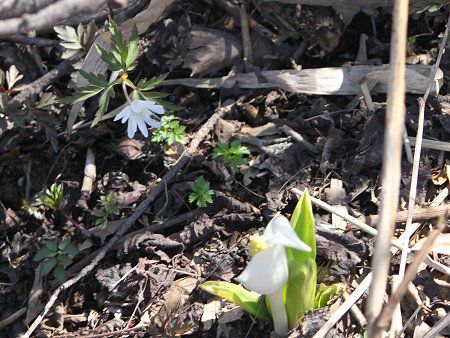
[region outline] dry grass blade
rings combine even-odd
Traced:
[[[408,5],[408,0],[397,0],[394,5],[393,16],[393,29],[392,33],[390,63],[391,69],[385,127],[382,178],[382,193],[380,217],[374,255],[372,260],[373,278],[370,289],[366,312],[368,323],[368,337],[375,337],[373,333],[374,329],[373,325],[381,310],[383,302],[391,256],[390,251],[390,245],[395,223],[395,214],[397,210],[400,180],[401,153],[405,111],[404,103],[405,95],[405,62],[407,39]]]

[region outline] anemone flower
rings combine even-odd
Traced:
[[[151,126],[152,128],[156,128],[160,127],[161,123],[157,114],[160,115],[164,114],[164,108],[153,101],[149,100],[134,100],[120,112],[115,116],[114,121],[122,119],[122,123],[128,122],[127,133],[129,138],[133,138],[138,127],[144,137],[148,137],[148,132],[147,125]]]
[[[241,274],[235,279],[243,284],[245,288],[250,290],[267,296],[269,300],[275,331],[281,337],[285,336],[288,330],[288,321],[283,296],[283,290],[288,280],[289,274],[285,247],[292,248],[303,251],[310,252],[311,248],[300,240],[297,234],[286,217],[279,215],[273,218],[269,223],[266,228],[263,235],[258,240],[252,238],[253,242],[257,242],[258,251],[252,258],[247,266]]]

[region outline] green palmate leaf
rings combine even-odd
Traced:
[[[226,282],[212,281],[208,281],[199,286],[201,289],[210,293],[228,300],[238,305],[243,309],[252,315],[262,320],[268,321],[272,318],[265,303],[258,294],[249,291],[238,285]]]
[[[144,91],[148,91],[153,89],[154,88],[160,83],[165,80],[165,79],[168,75],[167,72],[166,74],[162,74],[156,77],[154,77],[146,81],[143,80],[139,81],[139,82],[137,86],[140,90]]]
[[[50,249],[46,246],[45,246],[38,250],[38,251],[34,257],[33,260],[36,261],[40,261],[46,258],[56,256],[57,252]]]
[[[96,125],[101,119],[106,111],[111,97],[114,97],[115,93],[112,85],[104,91],[100,97],[99,102],[99,108],[96,113],[93,121],[91,125],[91,127]]]
[[[42,94],[40,99],[35,105],[36,108],[41,109],[49,106],[55,103],[56,101],[56,97],[54,94],[45,92]]]
[[[189,197],[189,203],[193,203],[195,200],[198,207],[205,207],[208,203],[212,203],[212,196],[213,192],[210,188],[210,183],[205,180],[203,176],[199,176],[194,182],[190,182],[190,187],[193,191]]]
[[[117,55],[107,51],[102,47],[98,45],[95,45],[100,55],[102,60],[108,64],[110,70],[114,71],[118,71],[122,69],[122,65],[120,59],[117,58]]]
[[[143,92],[142,95],[142,97],[149,100],[153,100],[163,98],[168,96],[169,95],[168,93],[160,92]]]
[[[50,250],[54,252],[56,252],[58,248],[57,249],[57,245],[56,241],[48,241],[45,243],[45,247],[46,247]]]
[[[56,256],[56,257],[58,264],[58,265],[65,266],[63,267],[70,265],[72,262],[72,260],[68,257],[66,255],[60,254]]]
[[[98,75],[84,71],[85,70],[80,69],[79,71],[82,76],[92,84],[96,86],[103,87],[109,86],[108,85],[108,81],[107,81],[105,76],[101,74],[98,74]]]
[[[134,63],[136,60],[138,56],[138,42],[139,42],[137,29],[134,25],[132,32],[128,46],[127,51],[125,62],[124,62],[127,69],[128,70],[132,70],[133,67],[134,69]]]
[[[67,255],[68,254],[76,255],[78,252],[77,248],[71,243],[64,249],[64,251]]]
[[[48,274],[57,264],[57,259],[55,258],[50,258],[43,262],[43,264],[41,272],[41,276],[44,276]]]
[[[125,64],[128,48],[127,44],[123,41],[122,34],[119,27],[118,26],[113,20],[110,20],[109,25],[109,29],[112,34],[112,38],[111,39],[113,51],[120,57],[119,62],[120,60],[122,64]]]
[[[58,244],[58,249],[62,251],[64,251],[71,242],[70,238],[67,238],[65,239]]]
[[[293,257],[299,264],[309,259],[315,260],[316,256],[315,225],[311,202],[307,190],[305,189],[292,215],[290,222],[300,239],[312,249],[311,252],[306,252],[288,248],[287,253],[288,257]]]
[[[58,281],[62,283],[63,282],[66,280],[66,276],[64,268],[64,266],[58,265],[57,265],[55,269],[53,271],[53,275]]]
[[[285,302],[286,312],[288,317],[289,327],[292,328],[305,313],[305,312],[314,308],[314,301],[316,292],[317,274],[317,269],[315,261],[309,258],[301,264],[294,260],[288,260],[289,273],[289,277],[285,292]]]
[[[6,81],[8,85],[8,89],[10,90],[13,88],[17,81],[18,81],[23,78],[23,75],[20,75],[18,70],[17,69],[13,64],[6,73]]]
[[[330,301],[334,298],[337,297],[342,294],[345,290],[345,284],[341,283],[338,283],[328,286],[324,284],[320,284],[319,288],[317,291],[315,298],[314,305],[314,309],[318,309],[327,306]]]
[[[83,101],[87,99],[96,95],[101,92],[103,88],[102,87],[94,86],[90,86],[86,87],[79,88],[74,92],[73,96],[64,98],[59,100],[60,103],[67,104],[71,104]]]

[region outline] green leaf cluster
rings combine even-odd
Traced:
[[[210,184],[203,176],[199,176],[195,181],[190,183],[190,187],[192,192],[189,196],[189,202],[191,203],[196,202],[198,207],[205,207],[208,203],[212,203],[213,190],[210,189]]]
[[[126,73],[134,69],[136,65],[136,60],[138,56],[138,34],[136,26],[133,27],[132,33],[129,41],[125,41],[122,36],[120,29],[116,23],[111,19],[108,24],[108,28],[111,33],[111,42],[112,52],[108,51],[100,45],[95,45],[103,61],[107,63],[111,71],[119,71]]]
[[[249,155],[250,153],[249,149],[245,146],[242,146],[239,140],[233,140],[230,145],[226,144],[227,143],[218,142],[217,146],[214,148],[212,156],[213,158],[222,157],[225,163],[230,166],[233,172],[237,172],[240,166],[246,163],[244,155]]]
[[[120,76],[117,80],[110,81],[102,74],[94,74],[80,69],[80,74],[89,82],[88,86],[77,88],[72,96],[61,99],[59,102],[65,104],[72,104],[84,101],[95,96],[100,95],[99,100],[99,106],[91,126],[96,125],[102,118],[108,108],[111,98],[115,97],[115,86],[122,84],[125,92],[127,87],[131,88],[131,99],[151,100],[169,110],[176,110],[181,108],[171,103],[161,99],[169,95],[161,92],[149,92],[166,78],[167,73],[147,80],[141,79],[136,86],[128,77],[128,73],[136,67],[139,49],[138,46],[139,40],[136,26],[133,27],[131,36],[129,41],[124,40],[119,27],[112,19],[108,24],[108,28],[111,33],[111,52],[99,44],[95,46],[100,55],[102,60],[108,65],[108,69],[113,72],[119,72]],[[60,38],[64,40],[61,44],[67,48],[75,51],[80,49],[83,46],[81,33],[70,27],[67,26],[62,28],[55,28],[59,34]]]
[[[38,251],[33,259],[35,261],[39,261],[44,260],[41,272],[41,275],[44,276],[53,271],[53,276],[60,282],[64,282],[66,279],[65,271],[65,267],[71,264],[72,260],[68,255],[74,255],[78,253],[78,251],[74,245],[71,242],[70,238],[68,238],[58,243],[55,241],[47,241],[44,246],[40,249]]]
[[[70,26],[58,26],[54,27],[55,32],[56,32],[59,39],[61,40],[60,45],[65,49],[61,57],[64,59],[71,60],[78,58],[88,52],[94,42],[98,28],[96,27],[94,19],[86,25],[79,24],[76,29]]]
[[[117,202],[115,195],[113,193],[109,193],[108,195],[100,197],[99,203],[101,207],[93,211],[93,215],[98,217],[95,223],[99,228],[103,229],[107,226],[108,218],[113,215],[119,215],[120,211],[120,207]]]
[[[63,185],[54,183],[47,189],[45,189],[39,193],[38,192],[37,198],[38,202],[54,210],[58,210],[61,208],[63,199]]]
[[[161,117],[161,126],[157,129],[153,131],[152,137],[152,141],[157,142],[165,142],[169,145],[176,143],[185,144],[187,141],[185,130],[186,126],[180,124],[180,122],[172,115],[171,115]]]

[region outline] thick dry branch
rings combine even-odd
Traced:
[[[19,33],[24,33],[31,30],[38,30],[52,27],[59,22],[70,17],[74,14],[77,14],[85,12],[92,12],[96,10],[107,2],[107,0],[99,0],[95,1],[87,0],[62,0],[49,5],[32,14],[24,14],[23,16],[16,18],[11,18],[0,21],[0,36],[9,35]]]
[[[13,105],[19,105],[23,103],[27,100],[33,95],[42,93],[44,88],[49,85],[53,81],[61,77],[68,73],[72,68],[72,64],[68,61],[63,61],[56,67],[50,71],[40,78],[31,83],[27,85],[25,89],[15,96],[12,102]]]
[[[191,157],[197,150],[200,143],[204,138],[213,128],[217,121],[222,118],[226,113],[230,111],[234,104],[234,101],[228,100],[216,111],[196,133],[189,146],[184,152],[178,161],[151,191],[144,201],[142,201],[130,216],[117,231],[104,247],[101,248],[90,264],[85,267],[75,276],[59,286],[53,293],[49,299],[43,310],[35,320],[22,338],[28,338],[42,321],[57,299],[60,293],[73,285],[92,271],[105,256],[106,254],[115,244],[131,227],[148,207],[164,191],[166,186],[172,182],[176,178],[180,171],[189,161]]]
[[[31,13],[35,13],[43,8],[48,6],[57,0],[4,0],[0,2],[0,19],[4,19],[23,16],[22,15]]]
[[[416,208],[413,212],[412,219],[414,222],[427,220],[437,218],[441,216],[445,212],[450,212],[450,204],[439,206],[435,206],[424,208]],[[408,210],[398,211],[396,215],[395,222],[398,223],[402,223],[406,222],[407,218]],[[379,215],[372,215],[364,217],[365,223],[370,226],[376,226],[379,219]]]
[[[371,93],[387,93],[389,78],[389,65],[376,66],[362,65],[349,67],[334,67],[298,70],[279,70],[261,71],[260,78],[254,73],[240,73],[235,75],[218,78],[191,78],[167,80],[163,81],[160,85],[181,85],[199,88],[232,88],[236,86],[243,89],[280,88],[291,92],[318,95],[358,95],[360,91],[360,83],[366,79],[378,82]],[[427,90],[432,67],[427,65],[409,65],[406,71],[406,91],[410,93],[423,94]],[[443,80],[443,73],[439,68],[436,77],[441,85]]]

